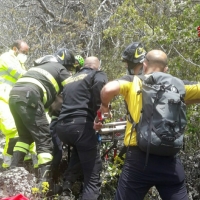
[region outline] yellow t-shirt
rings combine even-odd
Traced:
[[[142,86],[142,82],[140,78],[136,76],[128,75],[126,75],[119,79],[118,80],[118,81],[120,85],[120,93],[124,98],[125,102],[126,100],[127,107],[129,111],[131,116],[135,123],[138,123],[140,118],[142,107],[142,95],[140,92],[138,95],[138,91],[140,91]],[[199,83],[197,84],[189,85],[185,85],[186,94],[184,100],[189,100],[200,99],[200,85]],[[128,120],[127,122],[124,141],[125,146],[137,146],[136,133],[134,129],[130,141],[130,135],[132,127],[132,122],[131,124]]]

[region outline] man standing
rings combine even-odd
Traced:
[[[3,168],[8,168],[10,165],[13,152],[13,149],[16,143],[18,135],[14,120],[12,115],[8,104],[9,94],[13,86],[16,82],[26,71],[24,65],[25,62],[27,58],[28,50],[29,52],[29,47],[27,43],[21,40],[16,40],[12,45],[10,50],[7,52],[3,53],[0,57],[0,129],[5,136],[6,142],[3,153],[3,165],[2,163]]]
[[[69,164],[68,172],[74,168],[77,168],[80,162],[83,173],[84,179],[83,191],[81,200],[96,200],[100,194],[101,181],[100,180],[100,173],[102,168],[102,164],[98,145],[98,141],[97,136],[93,127],[93,123],[96,116],[97,111],[101,103],[100,96],[100,92],[103,86],[106,84],[107,80],[106,74],[99,70],[100,63],[97,57],[88,57],[85,61],[84,67],[77,73],[73,76],[67,79],[66,84],[63,90],[63,102],[61,111],[56,128],[58,136],[63,142],[73,146],[73,148]],[[72,180],[71,173],[68,173],[67,172],[63,186],[63,192],[62,196],[68,196],[71,189],[73,183],[68,180]]]
[[[124,75],[131,80],[132,80],[134,75],[141,75],[142,73],[143,67],[143,63],[145,56],[146,52],[141,42],[132,42],[126,47],[122,54],[122,62],[124,62],[127,70],[127,75]],[[126,111],[126,115],[127,123],[133,123],[133,120],[128,109],[126,101],[125,100]],[[124,145],[121,150],[118,156],[122,159],[124,159],[123,155],[126,153],[127,149],[128,148]]]
[[[17,167],[24,158],[28,150],[31,143],[35,141],[36,145],[36,149],[38,161],[38,167],[39,183],[51,181],[51,177],[50,170],[51,172],[52,152],[52,142],[51,137],[49,131],[49,123],[46,117],[45,109],[49,108],[49,107],[53,102],[57,94],[59,94],[62,90],[66,80],[70,75],[67,70],[68,69],[72,68],[75,61],[73,54],[67,49],[63,48],[57,52],[53,55],[44,56],[35,61],[36,66],[28,70],[17,82],[14,86],[10,93],[9,103],[10,109],[14,118],[16,126],[18,131],[19,137],[14,149],[13,158],[11,165],[11,167]]]
[[[134,128],[132,131],[132,124],[128,122],[127,124],[124,141],[125,144],[128,148],[124,165],[119,181],[115,197],[115,200],[134,199],[143,200],[147,192],[152,186],[156,186],[162,199],[165,200],[188,200],[187,192],[185,182],[184,170],[178,155],[174,156],[160,156],[152,154],[149,154],[148,159],[148,165],[145,167],[146,159],[146,153],[140,150],[138,146],[137,147],[136,132]],[[100,108],[101,112],[105,113],[109,112],[108,104],[115,95],[122,94],[128,106],[128,109],[135,123],[138,123],[140,118],[142,107],[142,95],[137,93],[141,90],[142,81],[136,75],[131,80],[126,76],[122,78],[108,83],[104,87],[101,92],[101,96],[102,104]],[[153,50],[148,52],[143,63],[143,68],[145,75],[155,72],[166,72],[168,68],[167,65],[167,56],[163,51],[157,50]],[[186,93],[185,100],[200,99],[200,84],[195,85],[185,85]],[[98,131],[99,128],[99,124],[96,123],[95,126]]]

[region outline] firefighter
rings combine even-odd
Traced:
[[[26,71],[24,64],[27,58],[28,50],[29,52],[29,47],[27,43],[25,41],[21,40],[17,40],[11,45],[11,49],[7,52],[3,53],[0,57],[0,129],[1,131],[5,136],[6,143],[5,144],[3,154],[3,162],[2,166],[3,168],[7,168],[10,166],[13,152],[13,149],[17,141],[18,137],[18,135],[14,120],[9,107],[8,103],[9,95],[10,91],[15,83]],[[36,153],[34,143],[31,146],[30,150],[32,155],[34,167],[38,166],[37,165],[37,160],[35,156]]]
[[[60,140],[57,135],[56,128],[57,120],[59,116],[61,109],[63,101],[62,97],[62,93],[58,95],[57,95],[55,100],[49,108],[48,113],[51,119],[50,126],[50,132],[52,137],[53,147],[53,153],[52,168],[53,180],[56,182],[58,182],[58,178],[61,173],[62,173],[60,169],[59,168],[64,164],[60,161],[62,161],[63,153],[63,146],[66,146]],[[71,74],[77,73],[83,66],[84,64],[84,60],[82,56],[78,55],[76,56],[75,57],[75,62],[73,71],[70,71]],[[68,162],[70,159],[70,155],[71,149],[70,145],[67,145],[68,153]],[[73,173],[77,174],[76,177],[78,177],[80,173],[80,169],[76,170],[75,168],[73,171]],[[77,178],[73,178],[73,180],[75,179]]]
[[[48,113],[51,118],[50,128],[50,132],[52,137],[53,145],[54,143],[53,154],[53,170],[55,174],[54,177],[57,178],[58,170],[62,157],[62,145],[63,145],[59,138],[58,138],[55,127],[57,123],[58,116],[59,116],[63,100],[62,99],[62,94],[58,94],[56,98],[52,105],[50,107]],[[84,59],[82,56],[78,55],[75,56],[75,61],[74,68],[72,72],[73,75],[75,73],[73,72],[77,72],[83,67],[84,63]],[[67,148],[70,149],[70,147]]]
[[[52,155],[52,141],[51,136],[49,132],[49,123],[46,116],[45,109],[48,109],[55,99],[56,95],[60,93],[65,85],[65,81],[70,75],[69,71],[74,67],[75,59],[73,54],[66,48],[62,48],[53,55],[48,55],[41,58],[35,61],[35,67],[30,68],[16,83],[12,89],[10,93],[9,103],[10,109],[14,118],[17,129],[18,130],[19,138],[15,146],[13,155],[13,159],[11,163],[11,168],[19,166],[19,164],[24,158],[29,148],[29,145],[34,141],[36,144],[36,149],[38,161],[38,183],[40,186],[43,182],[47,182],[51,183],[52,179],[50,171],[51,171]]]
[[[68,79],[63,91],[63,103],[56,127],[57,134],[61,141],[73,147],[67,171],[65,174],[65,180],[63,184],[63,188],[62,199],[66,199],[71,198],[72,194],[71,191],[74,181],[78,176],[77,169],[82,168],[84,179],[83,191],[81,200],[97,200],[100,194],[101,181],[100,176],[102,165],[99,150],[99,145],[96,133],[93,127],[93,122],[96,116],[97,111],[101,102],[100,95],[100,91],[107,81],[107,77],[105,73],[99,70],[100,62],[97,57],[92,56],[86,58],[84,66],[80,71]]]

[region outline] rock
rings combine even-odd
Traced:
[[[22,167],[18,167],[13,169],[12,169],[4,171],[5,172],[0,173],[0,199],[4,197],[9,197],[14,196],[18,194],[21,194],[31,199],[32,195],[31,193],[31,189],[36,186],[36,177],[32,174],[29,173],[26,169]]]

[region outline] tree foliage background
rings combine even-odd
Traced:
[[[52,54],[61,47],[67,47],[75,53],[85,57],[93,55],[98,57],[102,63],[102,68],[107,74],[110,81],[126,73],[123,64],[120,60],[122,51],[130,42],[137,41],[143,42],[147,51],[154,49],[162,49],[168,56],[170,73],[183,79],[194,81],[199,81],[200,77],[200,39],[197,35],[197,28],[200,24],[200,0],[81,0],[14,0],[0,0],[0,6],[1,10],[0,15],[1,26],[0,31],[0,53],[7,51],[14,40],[19,39],[25,39],[31,48],[27,65],[29,68],[33,65],[33,61],[37,58],[47,54]],[[200,145],[200,135],[199,131],[200,127],[199,109],[199,105],[193,105],[188,107],[188,126],[186,135],[189,139],[188,147],[188,151],[199,149]],[[117,98],[113,105],[117,117],[123,114],[124,110],[122,105],[123,103],[121,98]]]

